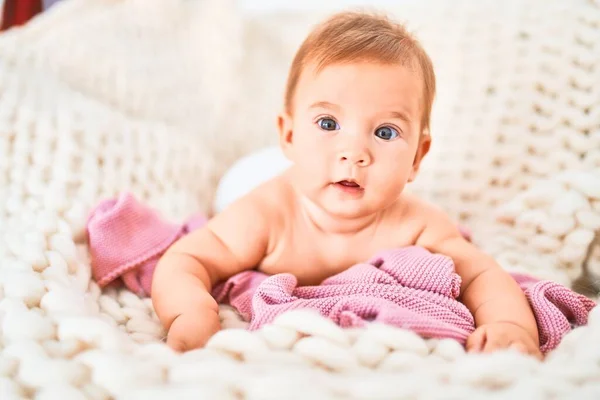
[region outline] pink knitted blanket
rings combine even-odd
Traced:
[[[428,338],[452,338],[463,344],[474,329],[474,320],[468,309],[458,299],[461,281],[450,258],[415,246],[381,252],[367,262],[357,264],[345,271],[329,278],[317,286],[298,287],[295,276],[285,273],[269,276],[256,271],[242,272],[215,286],[213,293],[218,302],[230,304],[237,309],[245,320],[250,321],[249,329],[256,329],[271,322],[278,315],[289,310],[304,308],[313,309],[343,327],[359,327],[369,322],[374,321],[408,329]],[[166,222],[154,211],[138,202],[126,192],[117,199],[101,202],[90,215],[87,228],[93,275],[101,287],[119,281],[140,295],[149,295],[154,266],[169,245],[183,235],[203,225],[206,220],[202,217],[194,217],[181,226]],[[589,312],[597,304],[590,299],[554,282],[540,280],[521,274],[512,274],[523,290],[535,314],[540,334],[540,350],[545,353],[555,348],[572,327],[586,324]]]

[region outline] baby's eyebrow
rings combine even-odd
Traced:
[[[381,113],[381,116],[389,118],[398,119],[402,120],[408,124],[412,124],[412,120],[407,112],[394,110],[393,111],[385,112]],[[337,110],[339,111],[342,108],[338,105],[327,101],[318,101],[309,106],[309,109],[317,108],[321,108]]]
[[[314,103],[308,108],[312,109],[313,108],[324,108],[338,110],[341,108],[337,105],[327,101],[319,101]]]
[[[403,121],[410,124],[412,121],[410,117],[406,112],[400,111],[389,111],[391,112],[386,112],[384,115],[392,118],[404,120]]]

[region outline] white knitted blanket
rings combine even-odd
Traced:
[[[590,399],[600,398],[600,308],[593,310],[589,325],[572,331],[544,363],[510,352],[469,356],[453,341],[425,341],[410,332],[376,324],[361,330],[345,330],[308,312],[289,313],[255,333],[248,332],[232,310],[222,306],[223,330],[202,350],[176,355],[160,341],[164,334],[148,301],[122,289],[101,291],[91,279],[84,230],[88,211],[101,199],[128,190],[176,221],[198,211],[208,212],[218,179],[237,157],[276,141],[274,118],[280,104],[285,75],[296,46],[323,13],[242,15],[233,0],[66,0],[25,27],[0,36],[0,399],[188,399],[397,399],[559,398]],[[497,257],[504,267],[571,284],[581,273],[584,263],[600,273],[600,252],[591,245],[600,228],[600,3],[591,0],[405,1],[389,10],[413,28],[431,54],[438,74],[439,92],[433,115],[433,149],[413,189],[445,207],[454,217],[473,228],[477,242]]]

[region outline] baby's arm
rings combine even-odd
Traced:
[[[210,220],[207,225],[185,236],[173,244],[159,260],[154,273],[152,287],[152,299],[158,318],[168,331],[167,344],[175,350],[184,351],[202,347],[210,337],[220,329],[220,323],[217,303],[211,295],[213,285],[242,271],[256,267],[265,253],[268,243],[268,233],[267,214],[262,202],[255,195],[251,194],[234,203],[227,209]]]
[[[425,214],[425,228],[416,243],[435,253],[443,254],[452,258],[457,272],[462,280],[460,299],[473,314],[477,329],[467,342],[467,349],[491,351],[497,348],[514,346],[523,351],[539,356],[539,335],[536,321],[530,306],[522,290],[511,276],[491,257],[463,238],[454,222],[442,211],[431,207]]]

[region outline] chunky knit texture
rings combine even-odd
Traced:
[[[461,278],[455,272],[453,261],[444,255],[434,254],[420,247],[410,247],[383,251],[373,257],[325,280],[318,286],[299,287],[293,274],[283,273],[270,276],[253,270],[240,273],[215,286],[212,294],[218,302],[232,305],[249,324],[248,329],[255,330],[273,322],[277,316],[292,310],[312,310],[345,328],[364,327],[369,323],[381,323],[410,330],[427,339],[453,339],[464,345],[469,335],[476,328],[473,317],[467,308],[457,300],[460,294]],[[93,211],[88,228],[92,273],[102,287],[120,277],[128,288],[142,296],[151,293],[152,276],[157,261],[171,243],[204,224],[204,219],[195,217],[179,227],[161,219],[157,212],[138,202],[129,194],[122,194],[117,200],[105,200]],[[515,279],[521,286],[535,314],[540,334],[540,348],[544,353],[556,348],[563,336],[571,330],[571,326],[587,325],[589,311],[596,306],[595,302],[560,285],[547,281],[537,281],[531,277],[516,274]]]
[[[280,315],[292,310],[311,310],[331,320],[343,328],[364,327],[371,323],[380,323],[412,331],[427,339],[452,339],[463,345],[475,328],[473,317],[467,308],[457,300],[461,279],[455,274],[452,261],[446,257],[432,254],[420,247],[409,247],[383,252],[367,263],[354,265],[347,270],[324,281],[320,286],[298,287],[296,278],[290,274],[279,274],[270,276],[254,271],[243,272],[233,277],[217,288],[214,293],[219,301],[231,304],[249,324],[248,329],[255,330],[271,323]],[[514,278],[523,290],[534,312],[540,335],[540,350],[544,353],[556,349],[563,337],[573,328],[587,324],[589,312],[596,306],[596,302],[551,281],[539,281],[523,274],[514,274]]]
[[[221,399],[350,398],[599,398],[600,309],[592,310],[587,326],[571,331],[542,364],[512,352],[478,356],[466,355],[454,341],[423,340],[409,331],[381,325],[344,330],[325,318],[298,311],[287,312],[257,331],[231,328],[248,326],[225,304],[220,311],[224,327],[203,350],[177,356],[159,341],[164,335],[149,302],[124,289],[100,288],[92,278],[85,231],[88,213],[101,201],[128,190],[175,222],[196,213],[209,213],[217,180],[235,159],[265,145],[278,143],[274,122],[291,57],[309,29],[325,12],[242,14],[231,0],[64,0],[22,28],[0,35],[0,397],[4,399],[217,398]],[[600,271],[600,247],[590,248],[600,226],[600,126],[600,3],[596,0],[402,1],[388,9],[421,39],[434,61],[440,87],[432,118],[433,147],[411,189],[432,200],[473,230],[473,238],[507,268],[568,285],[581,273],[585,259],[592,270]]]

